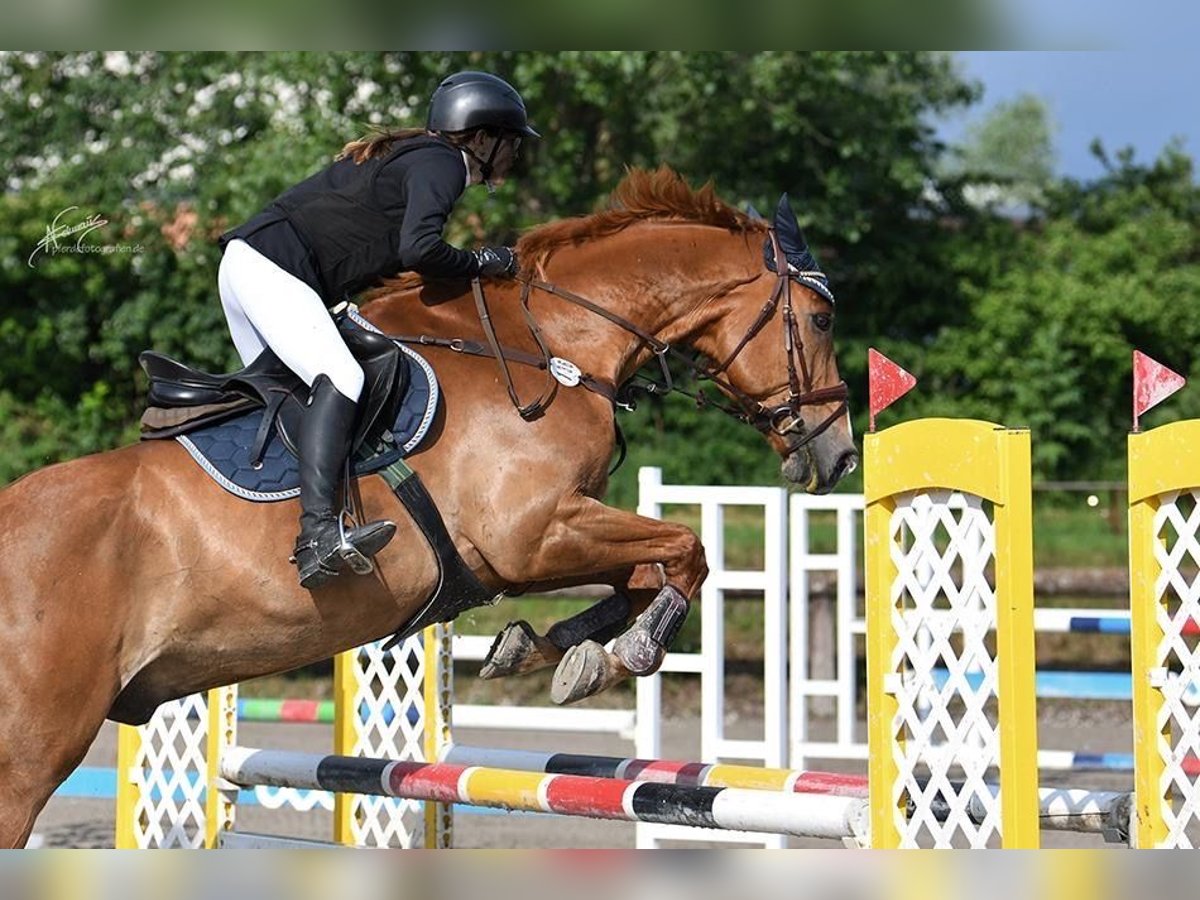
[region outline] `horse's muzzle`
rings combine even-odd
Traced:
[[[822,465],[823,459],[810,443],[797,447],[785,455],[781,469],[786,480],[801,487],[807,493],[828,494],[841,479],[856,469],[858,464],[858,453],[852,449],[846,450],[833,459],[830,465]]]

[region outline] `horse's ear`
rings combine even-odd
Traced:
[[[758,211],[753,204],[746,202],[746,213],[752,220],[761,222],[766,220]]]
[[[800,282],[811,288],[833,303],[834,296],[829,286],[828,281],[808,246],[789,201],[788,194],[783,193],[775,211],[773,228],[780,247],[787,262],[789,273]],[[764,259],[770,271],[776,271],[774,250],[769,238],[764,245]]]
[[[786,192],[781,195],[776,209],[772,225],[775,235],[792,271],[802,268],[816,268]],[[776,271],[775,253],[769,238],[764,242],[763,254],[766,265],[772,271]]]
[[[781,196],[775,212],[774,226],[781,248],[790,261],[808,254],[808,247],[789,200],[788,195],[785,191]]]

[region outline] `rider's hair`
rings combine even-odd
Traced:
[[[337,160],[350,158],[357,164],[387,153],[395,142],[429,134],[424,128],[409,128],[390,130],[373,127],[366,136],[347,143],[336,157]]]
[[[490,136],[498,136],[498,130],[490,127],[473,128],[459,131],[445,131],[437,132],[438,135],[456,146],[460,146],[471,140],[477,133],[482,132]]]
[[[339,160],[349,157],[357,164],[387,153],[395,142],[429,134],[424,128],[409,128],[390,130],[374,127],[366,136],[347,143],[335,159]],[[453,132],[436,132],[440,136],[456,146],[464,144],[477,132],[482,131],[494,136],[498,134],[498,129],[486,127]]]

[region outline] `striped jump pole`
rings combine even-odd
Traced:
[[[720,787],[789,793],[868,798],[868,778],[864,775],[806,770],[776,769],[746,766],[476,747],[455,744],[442,753],[442,762],[463,766],[509,769],[525,772],[621,779],[698,787]],[[1099,833],[1116,842],[1128,840],[1129,793],[1053,787],[1040,787],[1039,792],[1039,827],[1046,830]],[[968,814],[977,823],[985,820],[988,804],[998,798],[998,787],[988,784],[986,796],[972,796],[965,807]],[[942,796],[931,803],[932,816],[943,822],[951,815],[951,804]],[[908,803],[908,816],[916,814],[915,803]],[[962,783],[952,783],[958,791]]]
[[[683,825],[706,828],[845,840],[864,834],[868,806],[864,798],[658,783],[612,778],[551,774],[440,763],[421,763],[232,747],[221,756],[220,773],[224,779],[238,786],[264,785],[316,789],[494,808],[552,813],[598,819]]]
[[[606,778],[694,787],[730,788],[865,798],[868,793],[868,778],[863,775],[736,765],[519,750],[452,745],[443,752],[441,762],[455,765],[516,770],[526,772]]]
[[[332,724],[335,719],[335,704],[333,700],[265,699],[257,698],[239,698],[237,702],[238,721],[252,722],[302,724]]]

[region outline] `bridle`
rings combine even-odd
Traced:
[[[631,391],[637,390],[660,396],[675,392],[691,397],[699,407],[713,407],[761,431],[784,437],[798,433],[799,438],[789,446],[796,450],[814,440],[847,412],[848,390],[844,380],[830,387],[814,389],[792,300],[792,283],[798,274],[791,270],[773,229],[769,230],[776,261],[776,283],[757,317],[726,359],[718,365],[709,365],[677,349],[624,318],[565,288],[531,277],[517,276],[522,285],[521,305],[548,367],[547,390],[534,402],[523,406],[518,399],[501,349],[496,341],[478,281],[474,285],[476,300],[493,353],[499,361],[512,399],[524,419],[537,418],[547,406],[557,386],[549,375],[550,356],[539,327],[527,309],[532,289],[552,294],[609,321],[643,341],[658,361],[663,380],[630,382],[616,395],[616,403],[632,407]],[[767,406],[732,384],[724,375],[742,352],[777,313],[782,305],[784,349],[788,372],[788,393],[785,402]],[[733,400],[733,405],[714,399],[699,390],[694,393],[676,385],[668,365],[671,358],[682,364],[697,380],[710,382]],[[804,407],[838,402],[836,409],[812,429],[806,429],[800,413]]]
[[[804,345],[792,301],[792,283],[799,276],[807,274],[793,271],[773,229],[768,230],[775,258],[776,284],[756,319],[727,358],[714,368],[696,366],[694,370],[698,378],[711,381],[735,399],[739,409],[717,406],[742,421],[748,422],[761,432],[785,437],[795,432],[799,434],[799,440],[791,445],[792,449],[798,449],[815,439],[846,413],[848,406],[848,389],[844,380],[825,388],[814,389],[810,370],[804,352]],[[746,394],[721,377],[743,350],[774,316],[782,301],[784,351],[788,373],[788,395],[784,403],[774,406],[767,406]],[[807,430],[800,413],[804,406],[834,403],[839,403],[834,411],[811,430]]]

